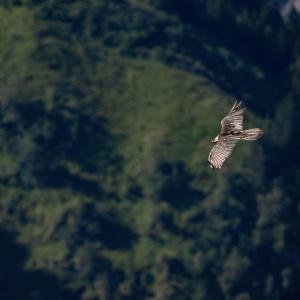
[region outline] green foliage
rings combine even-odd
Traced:
[[[3,230],[15,233],[18,245],[3,231],[0,237],[8,248],[1,249],[1,257],[8,256],[10,249],[18,258],[16,262],[6,261],[4,271],[10,270],[22,283],[12,281],[5,291],[4,278],[0,270],[0,293],[4,290],[4,299],[27,299],[42,295],[43,299],[285,299],[295,299],[298,294],[299,210],[297,202],[299,178],[298,142],[293,141],[299,132],[299,32],[293,20],[285,24],[271,7],[258,1],[187,1],[184,7],[180,1],[57,1],[24,0],[4,3],[0,5],[0,90],[2,107],[0,113],[0,224]],[[245,124],[263,127],[266,132],[263,142],[240,144],[219,173],[209,169],[206,161],[211,145],[209,141],[218,133],[220,120],[236,96],[241,96],[249,107]],[[37,287],[23,278],[38,278]],[[23,246],[27,254],[17,255]],[[20,286],[20,293],[13,290],[15,285]],[[283,69],[279,76],[273,72]]]

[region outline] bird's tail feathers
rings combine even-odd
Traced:
[[[242,140],[253,141],[258,139],[263,136],[263,131],[261,129],[257,128],[253,128],[253,129],[244,130],[242,133]]]

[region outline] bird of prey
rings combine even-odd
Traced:
[[[231,154],[238,141],[242,140],[253,141],[258,139],[263,135],[263,131],[258,128],[243,130],[243,122],[245,107],[241,107],[241,102],[236,101],[231,109],[227,115],[222,119],[221,124],[221,130],[219,134],[211,141],[214,145],[211,150],[208,157],[208,162],[211,168],[221,169],[222,166],[227,157]]]

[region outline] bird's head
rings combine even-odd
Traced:
[[[219,135],[217,136],[212,140],[210,141],[213,143],[217,143],[219,139]]]

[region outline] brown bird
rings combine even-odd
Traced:
[[[222,166],[227,157],[231,154],[238,141],[242,140],[253,141],[259,139],[263,135],[263,131],[258,128],[243,130],[243,122],[245,107],[241,107],[241,102],[236,101],[231,109],[227,115],[222,119],[221,124],[221,130],[219,134],[211,141],[214,145],[211,150],[208,157],[208,162],[211,168],[216,168],[221,169]]]

